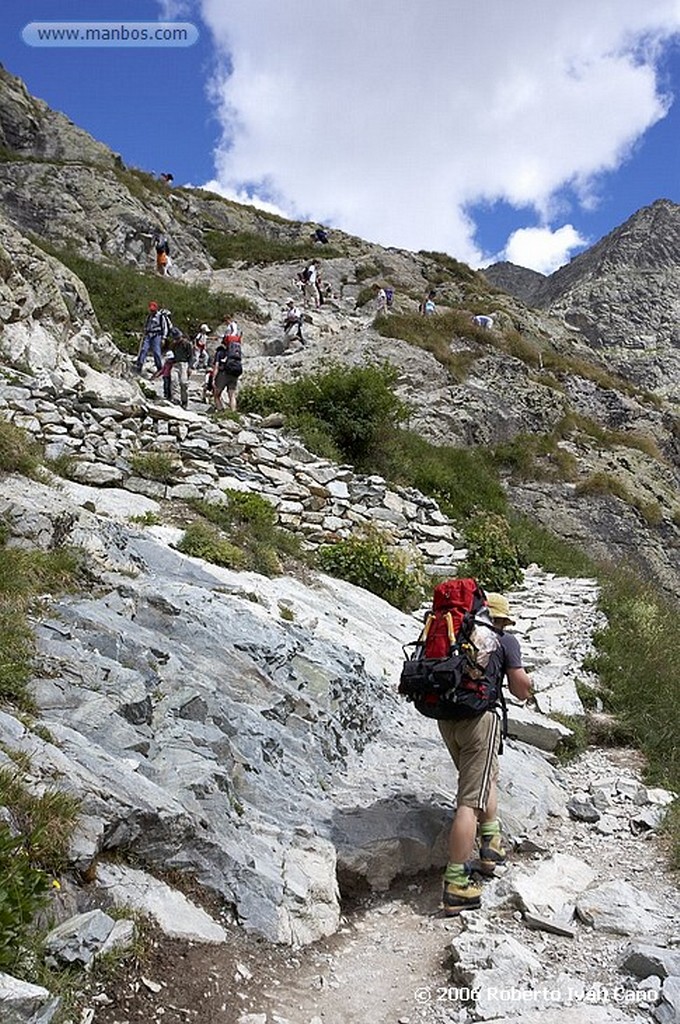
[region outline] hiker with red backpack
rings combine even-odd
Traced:
[[[236,322],[232,319],[228,324],[220,345],[215,352],[213,363],[213,389],[215,408],[218,412],[223,410],[222,393],[227,390],[229,409],[235,412],[237,403],[236,395],[238,380],[242,373],[242,337]]]
[[[532,694],[531,681],[523,666],[517,637],[504,631],[508,625],[514,625],[507,599],[499,593],[485,593],[473,579],[454,579],[435,586],[432,612],[428,617],[412,657],[404,665],[398,690],[424,715],[438,720],[439,730],[459,773],[456,809],[448,840],[448,861],[443,880],[443,912],[449,917],[481,906],[481,889],[472,880],[472,872],[490,876],[506,859],[498,818],[497,777],[502,735],[507,731],[502,684],[506,677],[511,694],[524,701]],[[479,831],[479,858],[473,859],[476,833]]]

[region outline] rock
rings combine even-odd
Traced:
[[[97,874],[99,883],[116,906],[128,907],[153,917],[163,931],[171,937],[206,943],[223,943],[227,938],[223,928],[210,918],[206,912],[193,904],[183,895],[145,872],[115,864],[99,864]]]
[[[551,911],[550,917],[563,913],[565,907],[570,908],[575,898],[588,889],[596,877],[595,871],[585,862],[568,854],[558,854],[543,861],[534,869],[528,866],[513,866],[509,874],[499,881],[497,888],[497,898],[500,902],[513,904],[534,915],[545,916],[539,912],[544,909]]]
[[[115,924],[114,920],[100,910],[94,910],[69,919],[50,931],[45,940],[45,950],[55,959],[65,964],[77,964],[87,967],[101,951],[110,935]]]
[[[621,969],[629,972],[641,979],[654,975],[662,979],[671,976],[680,976],[680,950],[674,950],[637,941],[628,945],[624,952],[623,958],[621,962]]]
[[[537,714],[528,708],[508,704],[508,727],[509,735],[517,739],[546,751],[554,751],[562,739],[566,739],[572,735],[572,730],[555,720],[549,719]]]
[[[0,973],[0,1016],[4,1024],[49,1024],[59,1007],[60,999],[51,995],[49,991],[42,987],[19,980],[5,973]]]
[[[598,930],[620,935],[663,934],[667,927],[661,908],[652,897],[642,889],[618,878],[588,890],[577,897],[576,904],[577,914],[582,921]]]
[[[591,801],[586,798],[582,798],[575,796],[570,799],[567,803],[567,809],[571,817],[576,820],[583,821],[587,823],[596,823],[601,817],[600,813]]]
[[[665,978],[662,986],[660,1004],[654,1009],[653,1014],[656,1020],[661,1024],[676,1024],[680,1019],[680,977],[674,976]]]

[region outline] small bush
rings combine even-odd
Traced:
[[[526,565],[535,562],[551,573],[573,577],[593,578],[597,576],[598,568],[595,562],[580,549],[557,537],[548,530],[532,520],[520,515],[512,515],[511,520],[512,537],[519,553],[520,564]]]
[[[380,450],[375,452],[371,468],[397,484],[416,487],[423,493],[435,499],[446,514],[462,524],[480,507],[492,512],[505,513],[507,500],[491,455],[484,449],[434,445],[417,434],[398,429],[390,435],[387,442]]]
[[[463,529],[468,552],[467,560],[459,569],[459,575],[463,576],[467,575],[475,577],[485,589],[492,591],[504,591],[519,583],[522,578],[520,555],[512,535],[512,531],[508,522],[503,516],[479,512]]]
[[[50,883],[47,876],[32,864],[21,837],[12,835],[8,826],[4,822],[0,824],[0,876],[2,883],[0,890],[0,971],[22,976],[27,952],[28,936],[34,917],[49,901]]]
[[[588,745],[588,736],[585,719],[581,717],[575,717],[556,712],[549,716],[568,728],[572,731],[572,735],[561,739],[555,752],[558,759],[564,763],[572,760],[584,751]]]
[[[176,460],[168,454],[161,452],[143,452],[132,455],[130,461],[133,471],[138,475],[148,479],[164,483],[171,483],[176,480],[179,468]]]
[[[240,393],[240,406],[243,411],[261,413],[284,412],[290,426],[295,430],[313,422],[317,432],[325,436],[346,461],[352,462],[359,468],[367,468],[374,452],[379,449],[387,434],[406,417],[406,406],[394,395],[393,387],[396,382],[396,371],[388,365],[356,367],[330,364],[325,370],[292,382],[268,386],[263,385],[245,386]]]
[[[611,495],[617,497],[631,507],[637,510],[650,526],[657,526],[662,522],[663,516],[661,507],[657,501],[646,502],[639,495],[631,493],[622,481],[610,474],[603,472],[596,472],[577,485],[574,492],[578,495]]]
[[[79,809],[79,801],[67,793],[50,788],[38,796],[27,790],[19,775],[11,769],[2,768],[0,772],[0,804],[8,808],[23,837],[24,846],[31,862],[56,875],[65,868],[68,846]]]
[[[35,476],[40,465],[41,451],[40,447],[24,430],[5,420],[0,418],[0,471],[18,473],[31,477]]]
[[[241,567],[268,575],[275,575],[282,571],[281,558],[289,558],[298,561],[303,557],[299,540],[294,534],[277,526],[277,515],[271,503],[258,494],[225,490],[225,504],[210,503],[200,499],[195,499],[188,502],[191,508],[211,524],[219,528],[222,537],[239,550]]]
[[[24,710],[33,710],[33,701],[26,687],[31,675],[34,641],[27,617],[33,598],[40,594],[57,592],[72,589],[82,574],[82,561],[79,552],[65,548],[49,552],[6,547],[10,529],[6,526],[0,532],[0,702],[9,702]]]
[[[320,548],[318,554],[319,566],[325,571],[371,592],[404,611],[412,611],[421,604],[425,593],[425,578],[419,568],[409,568],[405,555],[390,548],[385,537],[376,530],[369,530],[362,534]]]
[[[145,513],[130,516],[128,521],[133,524],[136,524],[144,526],[153,526],[162,524],[162,520],[158,513],[148,509]]]
[[[187,526],[183,537],[177,545],[177,549],[183,553],[193,557],[198,557],[224,567],[236,570],[243,569],[245,559],[240,549],[226,539],[220,530],[211,524],[198,520]]]

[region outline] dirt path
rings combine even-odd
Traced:
[[[298,951],[271,946],[233,930],[229,945],[220,947],[190,946],[157,936],[142,961],[128,962],[109,981],[96,979],[81,1008],[95,1008],[94,1024],[181,1024],[348,1024],[452,1024],[473,1019],[457,998],[451,979],[451,940],[467,929],[488,929],[505,933],[531,949],[549,967],[613,994],[625,981],[618,966],[627,938],[595,931],[577,922],[575,939],[528,930],[518,910],[486,908],[453,920],[444,918],[438,910],[440,875],[430,874],[401,884],[383,896],[375,895],[359,900],[348,910],[340,931],[323,943]],[[678,943],[680,939],[680,899],[675,878],[665,866],[667,853],[659,836],[634,834],[628,827],[612,836],[599,835],[587,824],[559,818],[551,820],[544,836],[547,852],[568,852],[596,866],[603,881],[616,878],[637,884],[667,907],[675,908]],[[563,781],[569,792],[580,788],[591,778],[640,778],[641,760],[634,751],[593,749],[563,770]],[[633,1019],[636,1011],[616,998],[616,1010]],[[519,855],[514,861],[528,863],[542,855]],[[490,894],[499,881],[491,881],[484,891]]]

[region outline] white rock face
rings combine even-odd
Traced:
[[[116,864],[101,864],[97,872],[99,884],[117,906],[130,908],[147,914],[155,920],[165,933],[172,937],[207,943],[220,943],[226,941],[226,932],[205,911],[193,904],[182,894],[143,871]]]

